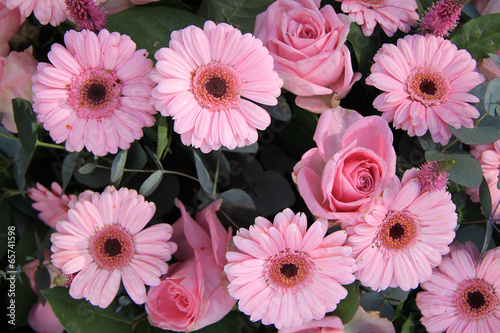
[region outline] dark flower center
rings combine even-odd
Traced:
[[[396,223],[390,228],[389,232],[389,236],[393,239],[400,239],[404,237],[405,233],[405,228],[400,223]]]
[[[227,85],[226,81],[221,78],[217,77],[213,77],[206,81],[205,86],[206,91],[207,89],[207,93],[217,98],[220,98],[226,94],[227,90]]]
[[[376,242],[378,246],[381,246],[389,250],[406,250],[412,247],[418,240],[420,233],[420,229],[418,221],[410,214],[406,212],[399,212],[397,211],[388,213],[382,224],[379,227],[377,234]]]
[[[435,95],[437,91],[437,89],[435,83],[431,80],[423,79],[420,83],[419,88],[421,92],[426,94],[429,95]]]
[[[109,257],[114,257],[122,253],[122,248],[121,244],[119,240],[115,238],[110,238],[112,239],[107,239],[104,244],[104,250]]]
[[[85,99],[90,102],[94,105],[96,106],[100,105],[106,101],[107,93],[107,89],[105,85],[99,82],[91,82],[86,88],[86,94]]]
[[[297,275],[299,270],[299,268],[295,265],[291,263],[290,263],[282,265],[280,270],[283,275],[288,278],[291,278]]]
[[[474,309],[479,309],[483,306],[484,306],[486,302],[483,294],[479,291],[475,291],[471,292],[467,292],[467,302],[473,310]]]

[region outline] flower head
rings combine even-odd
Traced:
[[[288,208],[276,215],[273,223],[262,217],[256,218],[255,224],[248,229],[240,229],[233,239],[236,249],[227,253],[228,264],[224,267],[230,282],[228,287],[230,295],[239,300],[239,309],[250,316],[252,321],[262,320],[264,325],[273,324],[278,328],[297,326],[310,321],[322,319],[326,313],[334,310],[341,299],[347,297],[347,291],[342,285],[354,282],[354,260],[350,257],[351,249],[343,245],[347,234],[343,231],[337,231],[325,237],[328,226],[326,220],[317,220],[307,231],[307,219],[303,213],[295,214]]]
[[[359,208],[367,202],[380,195],[383,190],[399,179],[395,176],[396,162],[396,156],[393,146],[393,135],[386,121],[379,116],[362,117],[357,111],[337,107],[323,112],[320,116],[314,136],[318,148],[313,148],[306,152],[295,166],[292,176],[298,187],[299,191],[310,211],[317,217],[334,220],[346,221],[354,219]]]
[[[19,8],[19,10],[24,17],[29,17],[33,13],[37,20],[43,25],[49,24],[53,26],[56,26],[65,21],[67,17],[65,0],[5,0],[6,7],[10,9]]]
[[[448,178],[448,174],[447,170],[454,164],[454,160],[450,159],[443,159],[441,160],[433,161],[425,163],[420,169],[418,173],[418,179],[420,187],[424,191],[437,191],[445,189],[447,182]]]
[[[423,34],[431,34],[437,36],[445,37],[449,35],[452,30],[456,27],[463,7],[469,0],[441,0],[433,4],[430,10],[427,10],[419,26],[420,32]]]
[[[222,146],[232,149],[255,143],[258,137],[257,129],[264,130],[270,123],[270,117],[266,110],[250,101],[268,105],[276,105],[282,83],[277,73],[273,71],[273,59],[261,42],[250,34],[242,35],[240,31],[227,24],[223,23],[217,25],[211,21],[207,21],[202,29],[192,26],[172,33],[168,48],[162,48],[155,53],[157,71],[151,75],[152,79],[159,84],[152,91],[153,100],[157,109],[163,116],[171,116],[174,120],[174,131],[180,134],[182,142],[186,145],[191,145],[205,152],[218,149]]]
[[[487,251],[481,258],[475,245],[471,241],[464,244],[455,243],[450,246],[450,253],[444,257],[441,264],[434,269],[430,280],[421,284],[424,291],[417,294],[416,302],[423,315],[421,321],[430,333],[446,331],[470,333],[481,332],[496,332],[500,324],[500,247]]]
[[[48,56],[52,64],[38,63],[38,73],[33,76],[33,110],[56,143],[66,142],[65,146],[68,151],[80,151],[84,147],[89,151],[99,156],[117,152],[118,148],[128,149],[131,142],[142,137],[143,133],[142,128],[154,125],[154,108],[149,102],[154,83],[149,77],[152,64],[145,50],[136,50],[136,44],[127,36],[103,29],[97,34],[87,30],[79,32],[69,30],[64,37],[66,48],[58,44],[53,44]]]
[[[67,219],[67,212],[77,199],[77,196],[71,194],[67,195],[62,193],[62,187],[56,182],[52,182],[50,190],[38,183],[33,187],[28,189],[28,195],[35,202],[31,205],[37,210],[40,211],[39,218],[49,226],[54,229],[58,221]]]
[[[99,31],[105,26],[107,22],[104,14],[94,0],[65,0],[66,5],[68,14],[71,20],[74,21],[79,29],[82,30],[86,29],[97,33]]]
[[[353,256],[356,260],[358,270],[355,274],[362,284],[377,290],[384,290],[390,287],[399,287],[404,290],[415,289],[418,284],[427,280],[431,277],[431,269],[439,264],[443,255],[449,252],[448,246],[453,240],[455,236],[454,228],[457,224],[456,208],[451,199],[451,195],[443,190],[431,192],[422,191],[417,176],[418,171],[414,169],[405,172],[400,190],[387,188],[379,199],[373,202],[360,214],[358,224],[343,225],[348,234],[347,244],[353,247]]]
[[[479,117],[479,111],[473,106],[467,103],[474,103],[480,101],[477,97],[468,93],[472,89],[484,81],[484,76],[476,71],[476,62],[466,50],[458,50],[456,46],[449,41],[432,35],[408,35],[397,41],[397,46],[392,44],[384,44],[374,57],[375,63],[371,68],[371,73],[366,80],[367,84],[375,86],[384,92],[375,98],[373,106],[382,112],[382,117],[393,124],[394,128],[401,128],[407,131],[410,136],[423,136],[428,130],[434,141],[445,145],[451,136],[448,125],[455,128],[466,127],[470,128],[474,127],[473,119]]]
[[[361,26],[364,35],[371,36],[374,31],[376,24],[378,23],[387,36],[391,37],[398,29],[407,33],[412,26],[416,26],[419,16],[416,11],[418,6],[415,0],[336,0],[342,3],[341,9],[351,17],[357,24]]]
[[[145,285],[154,286],[160,284],[160,276],[166,273],[168,268],[166,261],[171,260],[171,255],[177,248],[175,243],[169,242],[172,232],[172,226],[162,223],[143,229],[155,213],[155,205],[146,201],[136,191],[123,188],[117,190],[109,185],[102,194],[93,193],[90,199],[78,201],[68,212],[67,220],[59,221],[56,226],[57,232],[51,235],[52,263],[65,274],[77,273],[71,284],[69,292],[74,299],[87,298],[92,304],[105,308],[113,301],[122,280],[126,291],[135,303],[141,304],[146,301]]]

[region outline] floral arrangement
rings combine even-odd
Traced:
[[[499,332],[500,326],[500,133],[500,5],[496,0],[257,0],[0,0],[0,197],[3,306],[7,309],[7,325],[12,332],[260,332]]]

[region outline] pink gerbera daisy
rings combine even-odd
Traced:
[[[28,189],[28,194],[31,199],[34,200],[32,207],[39,211],[39,218],[49,226],[54,229],[57,222],[58,221],[67,219],[67,211],[74,203],[78,199],[77,196],[71,194],[69,195],[63,194],[61,186],[57,183],[53,182],[50,190],[38,183],[33,187]]]
[[[299,326],[312,320],[322,319],[326,313],[334,310],[341,299],[347,297],[347,291],[342,285],[354,282],[354,259],[350,258],[351,248],[343,245],[347,235],[343,230],[332,233],[325,237],[328,227],[327,220],[317,220],[307,231],[307,219],[303,213],[295,214],[288,208],[276,215],[273,223],[262,217],[256,218],[254,225],[248,229],[240,229],[232,240],[239,251],[229,251],[227,255],[228,263],[225,267],[230,283],[228,287],[230,295],[239,300],[239,309],[248,315],[252,321],[262,320],[264,325],[273,324],[279,329],[284,327]]]
[[[416,11],[418,6],[415,0],[335,0],[343,3],[341,9],[351,17],[353,21],[360,25],[365,36],[371,36],[378,22],[387,36],[391,37],[398,29],[406,33],[409,31],[412,26],[416,26],[419,16]]]
[[[56,26],[65,21],[67,17],[65,0],[5,0],[5,5],[10,9],[18,8],[23,16],[28,17],[34,12],[34,15],[42,25],[51,24],[52,26]]]
[[[412,289],[430,278],[432,269],[440,263],[442,256],[449,251],[448,245],[452,242],[455,236],[454,230],[457,224],[456,208],[451,199],[451,195],[444,190],[432,191],[422,191],[418,179],[418,169],[412,169],[404,173],[401,189],[386,189],[379,200],[372,203],[360,216],[357,224],[343,226],[348,234],[347,244],[353,247],[353,256],[356,260],[357,270],[355,274],[362,284],[377,290],[384,290],[389,287],[399,287],[404,290]]]
[[[500,247],[488,251],[481,257],[475,245],[471,241],[464,244],[455,243],[450,246],[450,253],[444,257],[441,264],[433,270],[432,278],[420,286],[425,290],[417,294],[416,302],[422,313],[421,321],[430,333],[438,333],[443,331],[461,333],[491,333],[498,332],[500,325]]]
[[[276,105],[281,91],[282,81],[273,69],[273,58],[259,40],[248,34],[242,35],[240,31],[225,23],[216,24],[207,20],[203,29],[193,26],[172,33],[169,48],[162,48],[155,53],[157,71],[152,77],[158,84],[152,93],[156,108],[165,116],[172,116],[174,120],[174,130],[180,134],[182,142],[186,145],[191,145],[205,152],[218,149],[222,146],[232,149],[255,143],[258,137],[257,129],[264,130],[270,123],[270,116],[264,109],[249,100],[268,105]]]
[[[89,151],[99,156],[117,152],[118,148],[128,149],[131,142],[142,137],[144,127],[152,126],[155,120],[153,116],[156,112],[150,102],[150,96],[154,83],[149,77],[153,62],[147,58],[148,54],[145,50],[136,50],[136,45],[129,37],[115,32],[111,33],[104,29],[98,35],[87,30],[79,32],[72,30],[67,32],[64,37],[66,48],[59,44],[53,44],[48,56],[52,64],[38,63],[38,73],[33,76],[33,110],[56,143],[66,142],[65,146],[68,151],[80,151],[85,147]]]
[[[168,266],[166,262],[171,259],[171,255],[177,248],[176,244],[168,241],[172,234],[172,226],[164,223],[157,224],[142,230],[154,215],[155,205],[146,201],[136,191],[123,188],[117,190],[109,185],[102,194],[93,193],[90,200],[78,201],[68,212],[67,220],[58,222],[56,226],[57,232],[51,235],[52,263],[65,274],[77,273],[71,284],[69,292],[74,299],[85,298],[95,305],[105,308],[112,302],[119,289],[121,280],[131,299],[138,304],[144,303],[147,297],[145,285],[154,286],[160,284],[160,277],[167,272]]]
[[[472,146],[470,153],[473,156],[479,161],[483,172],[483,176],[486,181],[487,182],[491,197],[492,211],[492,217],[498,221],[500,221],[500,190],[498,187],[498,182],[500,174],[500,140],[493,143]],[[474,188],[466,188],[466,193],[470,195],[473,202],[480,202],[479,187]]]
[[[474,126],[473,118],[477,118],[479,114],[478,109],[467,103],[475,103],[479,101],[478,97],[467,93],[472,89],[484,81],[484,76],[476,71],[476,62],[466,50],[458,50],[456,46],[449,41],[432,35],[408,35],[397,41],[397,46],[392,44],[384,44],[374,57],[375,63],[372,67],[370,76],[366,79],[366,83],[374,86],[383,91],[373,102],[374,107],[383,112],[381,116],[389,122],[393,122],[394,127],[406,130],[410,136],[422,136],[429,130],[433,140],[442,144],[446,144],[451,136],[448,125],[458,129],[462,126],[470,128]]]

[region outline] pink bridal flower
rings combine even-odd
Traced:
[[[392,145],[393,135],[386,121],[378,116],[363,117],[358,112],[337,107],[326,111],[320,116],[314,136],[317,147],[306,152],[295,166],[292,176],[298,187],[300,193],[311,212],[317,217],[344,221],[353,220],[360,205],[370,201],[398,179],[395,174],[396,162],[396,155]]]
[[[180,201],[175,201],[182,214],[181,218],[173,225],[173,232],[172,239],[179,247],[173,258],[178,261],[170,266],[168,274],[163,277],[159,285],[150,288],[146,305],[146,309],[150,323],[165,330],[182,331],[188,332],[196,330],[219,321],[230,311],[237,301],[229,295],[227,288],[229,282],[224,271],[224,266],[227,262],[225,256],[229,243],[232,239],[231,230],[227,231],[217,217],[216,213],[219,209],[221,204],[220,200],[210,204],[196,215],[196,220],[192,219]]]
[[[242,35],[240,31],[225,23],[216,24],[208,20],[202,29],[192,26],[172,33],[168,48],[162,48],[155,53],[157,71],[150,76],[159,85],[151,91],[156,109],[164,116],[171,116],[174,120],[174,131],[180,134],[182,142],[186,145],[191,145],[205,153],[223,146],[232,149],[252,144],[258,140],[257,129],[263,130],[269,126],[271,119],[267,111],[251,101],[268,105],[276,105],[281,91],[282,82],[277,73],[273,71],[273,60],[268,51],[261,42],[250,34]]]
[[[470,0],[440,0],[433,5],[425,14],[419,26],[419,28],[422,34],[432,34],[436,36],[446,37],[449,36],[451,31],[454,30],[458,23],[462,9],[466,3],[470,2]]]
[[[75,202],[78,200],[77,196],[71,194],[69,195],[63,194],[61,186],[58,183],[52,182],[50,190],[38,183],[34,187],[28,188],[28,195],[34,202],[31,206],[39,211],[39,218],[49,226],[54,229],[57,222],[63,220],[67,220],[67,213],[69,209],[73,207]]]
[[[407,34],[412,26],[416,26],[419,16],[416,11],[418,6],[416,0],[335,0],[343,3],[341,7],[343,12],[348,13],[351,18],[359,25],[360,25],[365,36],[371,36],[374,31],[376,24],[379,23],[385,34],[390,37],[399,29]]]
[[[416,302],[422,313],[421,321],[429,333],[449,332],[472,333],[497,333],[500,326],[500,247],[488,251],[481,257],[475,245],[471,241],[464,244],[455,243],[450,246],[450,253],[444,257],[442,263],[434,269],[431,279],[420,286],[425,290],[417,294]]]
[[[347,95],[353,84],[361,78],[361,74],[353,72],[350,53],[345,43],[351,21],[346,15],[336,13],[331,5],[327,5],[320,9],[320,0],[278,0],[270,5],[267,10],[256,17],[255,36],[260,39],[269,50],[274,59],[274,67],[284,82],[284,88],[297,95],[296,104],[303,108],[313,112],[320,113],[324,110],[337,105],[339,100]]]
[[[478,71],[484,75],[487,81],[490,81],[496,78],[500,78],[500,69],[494,62],[490,57],[481,60],[480,64],[478,66]],[[500,57],[500,50],[499,50],[494,54],[499,57]],[[500,2],[497,3],[500,5]]]
[[[500,220],[500,190],[497,185],[499,179],[500,157],[500,140],[493,143],[472,146],[470,153],[473,156],[479,161],[483,172],[483,176],[486,181],[487,182],[491,197],[492,211],[492,217],[499,222]],[[467,194],[471,195],[471,201],[476,202],[480,202],[479,187],[474,188],[466,188],[465,190]]]
[[[66,274],[77,273],[72,282],[69,293],[75,299],[84,298],[103,309],[110,305],[118,291],[121,281],[130,298],[139,305],[147,300],[145,285],[154,286],[160,284],[160,277],[167,272],[168,266],[166,262],[171,259],[171,255],[177,248],[175,243],[168,241],[172,234],[172,228],[169,224],[159,223],[142,230],[153,216],[155,211],[155,205],[146,201],[136,191],[125,188],[118,190],[109,185],[101,194],[93,192],[89,200],[78,201],[68,212],[68,219],[55,224],[57,232],[51,235],[52,264]]]
[[[347,296],[347,291],[342,285],[354,282],[353,272],[355,271],[354,259],[350,258],[351,248],[343,245],[346,239],[346,233],[342,231],[333,232],[325,237],[328,227],[327,221],[322,219],[316,221],[307,230],[307,219],[304,213],[294,214],[289,208],[276,215],[273,223],[262,217],[256,217],[254,225],[247,229],[241,228],[233,239],[236,249],[227,253],[228,264],[224,267],[230,282],[228,287],[229,293],[239,301],[239,310],[250,316],[251,321],[261,320],[264,325],[274,324],[277,329],[299,326],[312,320],[319,320],[336,308],[338,303]]]
[[[51,24],[52,26],[56,26],[65,21],[67,17],[65,0],[1,0],[5,2],[6,6],[10,9],[18,8],[23,16],[28,17],[33,13],[36,18],[42,25]]]
[[[31,101],[32,97],[31,86],[31,77],[36,71],[37,62],[32,55],[32,49],[31,47],[21,52],[10,52],[7,57],[0,57],[0,115],[2,118],[1,123],[7,130],[13,133],[17,133],[17,128],[13,114],[12,99],[17,98],[22,98]]]
[[[348,235],[347,243],[353,248],[352,256],[356,259],[357,270],[355,276],[364,285],[376,290],[399,287],[404,290],[417,288],[419,284],[430,279],[432,268],[440,264],[442,258],[449,250],[448,245],[454,240],[457,221],[456,208],[449,193],[443,190],[429,192],[421,189],[418,179],[418,169],[412,169],[405,172],[402,179],[401,188],[387,188],[380,197],[363,207],[357,224],[343,225]]]
[[[366,80],[367,84],[374,86],[384,92],[375,98],[373,106],[382,112],[382,117],[393,124],[394,128],[406,130],[410,136],[422,136],[429,130],[433,140],[442,144],[446,144],[451,136],[448,125],[456,128],[465,127],[472,128],[474,124],[473,119],[479,117],[479,111],[473,106],[467,103],[475,103],[479,101],[478,97],[467,93],[472,89],[484,81],[484,76],[476,71],[476,62],[466,50],[458,50],[456,46],[449,41],[432,35],[409,35],[397,41],[397,46],[392,44],[384,44],[374,57],[375,63],[371,68],[371,73]]]
[[[53,44],[47,56],[52,63],[38,63],[38,73],[33,76],[33,108],[39,120],[56,143],[66,142],[65,146],[68,151],[79,151],[84,148],[98,156],[115,153],[120,149],[128,149],[131,142],[142,137],[144,128],[154,125],[154,108],[150,103],[150,96],[154,83],[149,77],[153,62],[147,58],[148,53],[144,50],[136,50],[136,45],[129,37],[115,32],[111,33],[104,29],[98,35],[87,30],[79,32],[70,29],[64,36],[66,48],[59,44]]]

